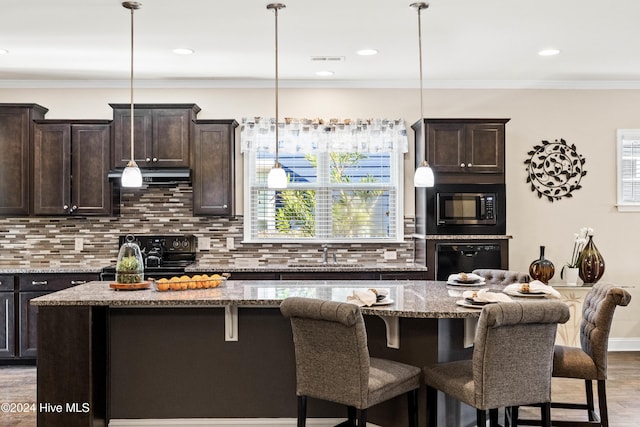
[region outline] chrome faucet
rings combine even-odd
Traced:
[[[327,244],[323,244],[322,246],[323,252],[323,262],[322,260],[323,265],[327,265],[328,263],[328,255],[329,253]],[[337,264],[336,254],[334,252],[332,255],[334,264]]]

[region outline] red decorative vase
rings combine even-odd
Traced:
[[[600,279],[604,273],[605,267],[605,261],[593,242],[592,236],[589,236],[589,240],[582,251],[578,260],[579,276],[583,281],[585,285],[595,284]]]
[[[532,262],[529,267],[529,274],[534,280],[538,280],[548,285],[549,280],[554,276],[555,270],[554,264],[548,260],[544,257],[545,246],[540,246],[540,258]]]

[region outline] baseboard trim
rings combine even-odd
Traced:
[[[609,341],[609,348],[608,346],[609,351],[640,351],[640,338],[610,338]]]
[[[109,422],[109,427],[189,427],[193,426],[202,427],[263,427],[268,426],[279,427],[296,426],[297,422],[296,418],[228,418],[220,419],[198,418],[182,418],[178,419],[114,419]],[[307,425],[311,427],[332,427],[344,421],[344,418],[308,418]],[[367,427],[380,427],[375,424],[367,423]]]

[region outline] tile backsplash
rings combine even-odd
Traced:
[[[209,243],[209,248],[198,248],[198,260],[211,264],[228,265],[262,265],[319,259],[323,254],[319,244],[284,243],[258,244],[243,244],[243,216],[228,218],[201,216],[194,217],[192,213],[192,188],[188,183],[170,187],[152,186],[136,190],[122,189],[120,217],[0,217],[0,268],[59,268],[79,266],[99,269],[115,262],[118,254],[118,237],[123,234],[192,234]],[[414,245],[411,236],[414,232],[414,218],[405,218],[405,239],[403,243],[330,244],[339,262],[354,259],[358,262],[371,262],[404,264],[413,262]],[[395,259],[384,259],[387,251],[395,251]]]

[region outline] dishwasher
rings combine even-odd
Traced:
[[[446,281],[450,274],[464,272],[468,273],[476,269],[482,268],[487,269],[501,269],[501,249],[499,244],[485,243],[442,243],[436,245],[436,280]]]

